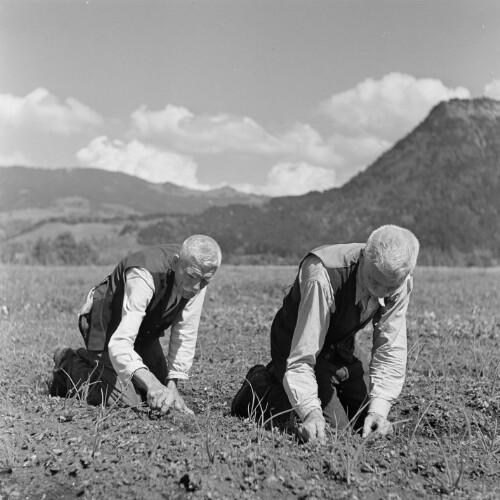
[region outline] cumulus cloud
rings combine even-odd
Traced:
[[[156,183],[170,182],[186,187],[202,189],[207,188],[198,182],[197,175],[197,165],[192,158],[169,151],[160,150],[152,146],[133,140],[127,143],[120,140],[111,140],[105,136],[100,136],[91,141],[88,146],[78,151],[76,156],[82,165],[99,168],[115,172],[120,172],[136,176],[145,180]]]
[[[494,80],[486,85],[485,84],[484,92],[484,96],[487,97],[494,99],[500,100],[500,79],[496,79],[498,80]]]
[[[343,135],[356,136],[366,135],[385,141],[393,142],[412,130],[415,126],[425,118],[433,106],[443,100],[448,100],[452,98],[470,98],[470,93],[465,87],[448,88],[440,80],[428,78],[418,79],[409,75],[398,73],[391,73],[379,80],[367,79],[350,90],[334,95],[320,106],[321,111],[329,117],[336,131],[341,131]]]
[[[336,160],[335,154],[323,140],[320,134],[309,125],[298,123],[281,133],[273,134],[267,131],[250,117],[227,114],[205,115],[198,116],[185,108],[168,104],[162,111],[152,111],[143,106],[132,114],[132,133],[151,140],[164,141],[175,148],[192,153],[218,154],[226,152],[237,152],[264,155],[292,155],[322,163]]]
[[[103,125],[103,118],[96,112],[76,99],[70,97],[63,101],[44,88],[38,88],[24,97],[7,94],[0,94],[0,162],[4,165],[22,165],[67,166],[75,147],[80,147],[82,138],[85,142],[95,135],[98,128]]]
[[[333,170],[304,163],[280,163],[273,166],[267,176],[266,184],[260,186],[249,184],[243,184],[233,186],[240,191],[266,195],[275,197],[276,196],[301,195],[311,191],[323,191],[335,187],[336,176]]]
[[[308,124],[297,123],[276,138],[280,146],[280,150],[285,153],[289,153],[297,157],[304,156],[308,159],[324,164],[338,164],[342,160],[333,147],[324,140],[320,133]]]
[[[15,129],[21,129],[47,131],[63,135],[68,135],[81,132],[87,129],[101,125],[103,121],[102,117],[96,112],[76,99],[69,97],[63,102],[44,88],[38,88],[24,97],[14,96],[10,94],[0,94],[0,130],[7,129],[11,132]]]

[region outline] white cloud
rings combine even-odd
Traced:
[[[87,147],[78,151],[76,156],[82,165],[99,168],[115,172],[120,172],[136,176],[150,182],[160,183],[169,182],[188,187],[202,189],[207,188],[198,182],[197,175],[197,165],[192,158],[169,151],[160,150],[152,146],[133,140],[127,143],[119,140],[111,140],[105,136],[100,136],[91,141]]]
[[[256,122],[247,117],[237,117],[227,114],[196,116],[185,108],[171,105],[167,105],[163,111],[149,111],[145,107],[141,107],[132,114],[132,122],[135,131],[144,137],[168,140],[174,143],[178,147],[182,149],[200,153],[219,153],[225,151],[237,150],[242,151],[257,150],[261,153],[268,152],[273,139]]]
[[[486,85],[485,84],[484,92],[484,96],[487,97],[494,99],[500,100],[500,79],[496,79],[498,80],[494,80]]]
[[[240,191],[273,196],[301,195],[311,191],[323,191],[335,187],[335,171],[326,168],[310,165],[306,163],[280,163],[272,167],[267,176],[267,180],[265,184],[260,186],[249,184],[241,184],[233,186]]]
[[[132,133],[148,139],[167,143],[175,148],[192,153],[217,154],[228,152],[237,152],[264,155],[288,155],[303,158],[322,163],[336,160],[335,154],[323,140],[320,134],[309,125],[298,123],[281,133],[271,134],[250,117],[225,114],[197,116],[185,108],[171,105],[167,105],[163,111],[151,111],[142,106],[132,114]]]
[[[341,159],[332,146],[325,142],[321,134],[308,124],[297,123],[276,138],[283,153],[289,153],[296,157],[304,157],[313,161],[325,164],[335,164],[340,163]]]
[[[24,97],[15,96],[10,94],[0,94],[0,155],[2,164],[9,165],[42,165],[47,167],[60,166],[67,166],[72,160],[73,151],[81,145],[82,137],[85,142],[96,135],[96,131],[103,125],[103,118],[96,112],[76,99],[69,97],[64,102],[44,88],[38,88]]]
[[[398,73],[390,73],[379,80],[367,79],[350,90],[334,95],[320,106],[321,111],[327,115],[331,120],[335,130],[349,136],[360,136],[365,135],[385,141],[395,142],[409,132],[425,118],[433,106],[443,100],[454,98],[470,98],[470,93],[465,87],[448,88],[440,80],[428,78],[418,79],[409,75]]]
[[[102,117],[96,112],[76,99],[69,97],[63,102],[44,88],[38,88],[24,97],[19,97],[8,94],[0,94],[0,130],[24,129],[33,130],[48,131],[58,134],[67,135],[82,132],[89,128],[97,127],[102,124]]]

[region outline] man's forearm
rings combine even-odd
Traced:
[[[305,365],[286,371],[283,381],[283,386],[290,402],[295,411],[301,420],[304,421],[308,414],[315,410],[321,411],[321,403],[318,397],[317,383],[312,370],[309,366]]]
[[[405,378],[407,356],[406,341],[406,333],[404,329],[398,337],[380,346],[374,351],[370,365],[370,401],[369,410],[386,417],[390,410],[392,404],[398,397],[402,390]]]
[[[178,383],[178,379],[168,379],[164,385],[163,383],[156,378],[152,372],[145,368],[140,368],[134,372],[132,381],[141,389],[147,392],[151,388],[159,385],[163,385],[170,389],[177,388]]]
[[[407,356],[406,313],[409,301],[409,295],[403,295],[385,312],[374,326],[372,359],[370,365],[370,400],[369,411],[374,412],[387,417],[392,404],[400,394],[403,387],[406,372]]]
[[[108,347],[108,352],[111,364],[119,377],[124,383],[128,382],[133,375],[138,369],[146,367],[141,357],[134,349],[134,342],[143,317],[139,314],[128,313],[122,320],[119,326],[111,338]]]
[[[132,379],[134,383],[141,389],[147,392],[152,388],[156,386],[161,385],[161,382],[146,368],[140,368],[134,372]]]
[[[169,369],[169,378],[176,379],[189,379],[188,374],[194,359],[199,325],[206,289],[205,287],[200,293],[190,300],[183,310],[179,313],[179,317],[172,324],[167,358],[167,362]]]

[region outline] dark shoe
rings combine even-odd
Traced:
[[[271,378],[268,371],[264,365],[254,365],[248,372],[242,386],[234,398],[231,405],[231,415],[246,418],[256,411],[261,414],[266,408],[262,408],[261,400],[271,385]]]
[[[73,348],[65,347],[57,347],[53,355],[54,367],[52,374],[52,380],[50,384],[50,396],[56,396],[65,397],[68,391],[68,376],[64,369],[65,361],[74,354]]]

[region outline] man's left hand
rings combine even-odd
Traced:
[[[376,438],[382,437],[392,433],[392,424],[383,416],[379,414],[374,412],[370,412],[366,417],[364,422],[362,438],[366,438],[369,436]]]

